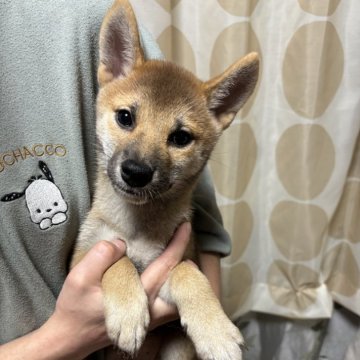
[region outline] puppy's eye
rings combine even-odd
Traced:
[[[134,124],[134,120],[132,115],[130,111],[125,109],[123,109],[116,112],[116,120],[117,122],[120,126],[121,127],[128,130],[133,128]]]
[[[170,144],[171,145],[178,147],[184,147],[188,145],[192,142],[193,138],[191,134],[188,132],[184,130],[179,130],[175,131],[169,135],[168,141]]]

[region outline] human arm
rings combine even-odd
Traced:
[[[66,279],[56,304],[55,310],[48,320],[38,329],[26,335],[4,345],[0,346],[0,358],[15,360],[25,359],[32,360],[40,360],[81,359],[96,350],[110,344],[106,334],[102,304],[101,278],[106,269],[123,256],[125,252],[125,245],[121,241],[113,242],[101,241],[92,248],[83,259],[69,274]]]
[[[201,252],[199,258],[199,266],[202,271],[209,281],[213,291],[217,297],[217,298],[221,299],[221,279],[220,258],[220,254],[216,253],[208,252]]]
[[[229,255],[231,250],[231,240],[223,225],[222,218],[216,201],[214,189],[209,171],[206,167],[201,176],[193,196],[194,218],[194,231],[199,252],[199,266],[208,279],[217,297],[221,298],[221,278],[220,259],[225,256]]]
[[[111,344],[106,333],[103,310],[103,296],[101,286],[101,281],[104,271],[123,256],[125,252],[125,245],[120,241],[113,242],[101,241],[92,248],[78,265],[73,268],[66,279],[56,304],[55,310],[46,323],[38,329],[24,336],[4,345],[0,346],[0,359],[13,360],[55,360],[70,359],[74,360],[81,359],[98,350]],[[173,267],[181,260],[189,239],[189,229],[188,225],[181,225],[167,248],[161,256],[152,263],[144,273],[141,279],[149,297],[150,312],[152,320],[149,328],[153,328],[176,317],[176,309],[166,306],[157,297],[157,293]]]

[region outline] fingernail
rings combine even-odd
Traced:
[[[127,250],[126,249],[126,243],[123,241],[119,239],[116,239],[112,240],[112,243],[116,246],[123,251]]]

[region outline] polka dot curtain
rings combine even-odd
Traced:
[[[186,67],[205,80],[216,75],[241,56],[251,51],[258,51],[261,57],[261,72],[256,91],[230,128],[222,137],[211,158],[210,165],[225,225],[232,237],[233,253],[223,261],[223,304],[233,319],[249,311],[259,311],[294,318],[314,318],[331,316],[334,300],[360,316],[360,140],[358,136],[360,127],[360,2],[356,0],[196,0],[150,0],[146,1],[132,0],[141,22],[153,33],[166,57]]]

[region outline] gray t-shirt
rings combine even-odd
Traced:
[[[0,345],[40,327],[51,314],[68,269],[69,256],[81,222],[84,218],[90,205],[96,165],[95,156],[95,100],[97,91],[96,68],[98,33],[103,17],[112,0],[0,0],[0,199],[0,294]],[[214,251],[226,256],[230,250],[230,241],[221,224],[221,219],[215,200],[213,188],[207,174],[204,174],[195,196],[194,226],[199,246],[203,251]],[[159,49],[145,30],[141,29],[143,47],[148,57],[160,57]],[[50,222],[45,215],[55,209],[57,214]]]

